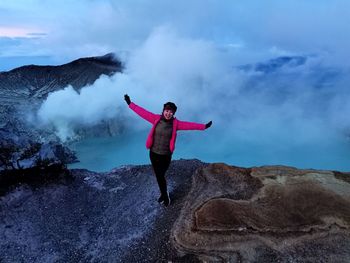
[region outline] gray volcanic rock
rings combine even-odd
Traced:
[[[45,162],[54,163],[61,162],[63,159],[67,160],[75,160],[73,154],[67,147],[59,145],[60,141],[58,137],[54,134],[54,127],[42,126],[33,118],[42,103],[47,97],[50,92],[58,91],[70,85],[79,92],[82,87],[92,84],[102,75],[110,76],[117,72],[121,72],[123,68],[122,64],[112,53],[107,55],[98,57],[82,58],[60,66],[38,66],[32,65],[20,67],[7,72],[0,72],[0,141],[7,145],[1,144],[0,149],[2,153],[1,158],[5,156],[9,150],[19,149],[15,153],[6,160],[0,161],[0,170],[4,167],[3,163],[7,162],[11,165],[12,159],[16,160],[22,153],[29,144],[34,144],[38,143],[42,144],[45,150],[41,150],[37,156],[32,156],[31,160],[26,160],[22,167],[29,168],[35,167],[35,160],[40,159],[45,159]],[[81,137],[92,135],[111,135],[117,133],[120,128],[115,124],[115,120],[107,120],[97,124],[92,128],[81,127],[77,132]],[[54,155],[59,152],[65,152],[59,156]]]
[[[13,119],[8,122],[6,126],[0,129],[0,171],[9,171],[13,172],[17,169],[19,173],[26,172],[22,169],[27,169],[36,167],[42,169],[54,165],[64,166],[68,163],[71,163],[77,161],[75,154],[67,147],[58,142],[55,138],[56,137],[49,134],[47,135],[46,139],[42,139],[42,133],[40,133],[34,129],[30,129],[22,123]]]
[[[207,167],[197,170],[194,179],[194,183],[179,217],[172,231],[172,242],[182,255],[191,254],[204,261],[227,262],[350,262],[350,174],[329,171],[301,170],[289,167],[277,166],[270,166],[248,169],[229,166],[222,164],[212,164]]]
[[[83,87],[87,85],[90,85],[103,74],[110,76],[117,72],[121,72],[123,67],[121,62],[115,58],[113,54],[107,54],[107,55],[99,57],[80,58],[69,63],[57,66],[43,66],[31,65],[19,67],[7,72],[0,72],[0,97],[2,102],[8,101],[11,104],[14,100],[34,98],[41,99],[45,99],[49,92],[57,91],[69,85],[78,91]]]
[[[23,122],[26,122],[25,118],[25,114],[29,112],[36,112],[39,108],[41,104],[47,97],[50,92],[58,91],[70,85],[79,92],[82,87],[93,84],[102,74],[110,76],[117,72],[121,72],[123,68],[122,63],[112,54],[99,57],[81,58],[60,66],[40,66],[32,65],[20,67],[7,72],[0,72],[0,128],[6,125],[7,122],[17,117]]]
[[[307,56],[281,56],[270,60],[265,62],[258,63],[254,65],[249,64],[240,66],[237,68],[246,71],[253,71],[265,73],[273,73],[285,66],[293,68],[293,67],[297,67],[305,64],[308,58]]]
[[[166,209],[157,202],[159,191],[151,165],[135,166],[126,166],[114,169],[107,173],[97,173],[80,169],[71,170],[68,174],[59,174],[49,181],[43,180],[44,176],[30,182],[20,184],[0,197],[0,262],[152,262],[161,262],[169,260],[187,262],[190,257],[179,258],[169,242],[171,227],[176,219],[191,185],[191,176],[197,168],[205,165],[197,160],[179,160],[171,163],[167,176],[172,203],[170,207]],[[0,181],[0,190],[2,185]]]
[[[0,262],[7,262],[171,262],[349,262],[350,255],[349,210],[350,190],[350,173],[296,169],[289,167],[276,166],[252,168],[241,168],[218,164],[205,164],[197,160],[178,160],[171,163],[167,176],[172,204],[166,209],[156,201],[159,194],[156,180],[150,165],[120,167],[106,173],[97,173],[80,169],[71,170],[68,174],[60,174],[44,182],[40,179],[20,184],[6,192],[0,199]]]

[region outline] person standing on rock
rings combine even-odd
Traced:
[[[163,203],[167,207],[170,203],[170,197],[167,189],[167,185],[165,177],[165,174],[170,164],[175,147],[175,143],[177,134],[177,130],[204,130],[208,128],[212,125],[212,121],[210,121],[206,124],[200,124],[198,123],[181,121],[174,117],[177,107],[173,102],[168,102],[164,104],[162,114],[155,114],[148,111],[132,102],[127,94],[125,94],[124,98],[126,102],[133,111],[141,117],[151,123],[152,127],[146,141],[146,148],[150,150],[150,158],[153,169],[156,176],[160,192],[160,196],[158,200],[159,203]]]

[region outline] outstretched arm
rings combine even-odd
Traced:
[[[139,106],[132,102],[131,102],[130,98],[127,94],[123,96],[125,97],[124,98],[127,103],[128,104],[130,109],[131,109],[137,114],[144,119],[148,121],[153,124],[156,119],[157,119],[158,115],[148,111],[145,109]]]
[[[210,127],[212,123],[212,121],[211,121],[206,124],[202,124],[191,122],[182,121],[178,120],[177,130],[202,130],[206,129]]]

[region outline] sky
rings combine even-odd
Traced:
[[[329,53],[334,63],[350,63],[343,58],[347,55],[347,48],[350,43],[349,27],[350,5],[349,1],[343,0],[327,1],[323,0],[297,1],[290,0],[282,1],[228,1],[200,0],[183,1],[154,0],[150,1],[138,0],[119,1],[105,0],[65,0],[59,1],[37,0],[0,0],[0,71],[7,70],[22,64],[61,64],[80,57],[101,55],[111,52],[129,52],[137,48],[159,27],[170,27],[182,37],[212,42],[216,46],[231,52],[239,53],[241,57],[235,57],[235,63],[260,60],[277,54],[314,53]]]

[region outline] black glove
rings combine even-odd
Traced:
[[[210,121],[205,125],[205,129],[209,128],[210,126],[211,128],[212,122],[213,121]]]
[[[125,93],[124,98],[125,100],[128,105],[131,103],[130,97],[126,94]]]

